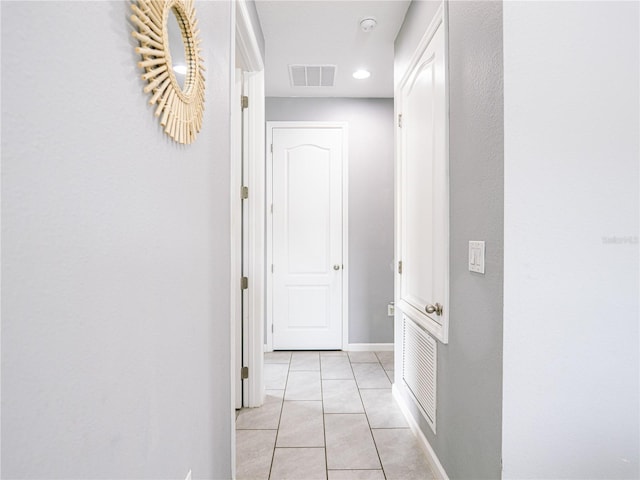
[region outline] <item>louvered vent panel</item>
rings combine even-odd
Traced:
[[[336,69],[336,65],[289,65],[290,82],[293,87],[330,87],[334,86]]]
[[[334,86],[336,67],[334,66],[323,66],[321,69],[321,86],[328,87]]]
[[[306,86],[306,68],[303,66],[292,65],[290,68],[290,77],[292,86]]]
[[[410,318],[404,316],[403,329],[403,379],[426,418],[432,427],[435,427],[436,401],[436,379],[437,345],[435,340]]]
[[[321,67],[317,66],[308,66],[307,69],[307,86],[320,86],[321,82]]]

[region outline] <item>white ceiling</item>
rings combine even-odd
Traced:
[[[393,44],[411,0],[340,0],[257,0],[256,4],[265,40],[265,79],[267,96],[290,97],[300,96],[313,97],[393,97]],[[294,87],[290,85],[288,64],[328,64],[337,65],[335,87]],[[371,16],[377,18],[378,26],[372,32],[363,32],[358,24],[362,19]],[[352,77],[352,72],[363,68],[371,71],[371,78],[364,80],[357,80]]]

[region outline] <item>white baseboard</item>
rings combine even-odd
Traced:
[[[356,343],[354,344],[348,344],[344,351],[355,351],[353,352],[362,351],[394,351],[394,343]],[[269,349],[267,344],[264,344],[264,352],[268,352],[273,351]]]
[[[394,343],[351,343],[343,350],[356,352],[359,351],[394,351]]]
[[[392,387],[393,395],[417,440],[426,455],[432,470],[437,480],[450,480],[444,468],[440,462],[435,452],[414,418],[407,407],[404,399],[395,383]]]

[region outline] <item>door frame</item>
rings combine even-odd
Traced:
[[[297,121],[267,121],[267,138],[265,155],[267,159],[266,178],[266,198],[268,207],[266,217],[266,264],[267,268],[266,281],[266,338],[265,351],[273,352],[273,288],[272,271],[270,267],[273,263],[273,221],[271,207],[273,200],[273,155],[272,151],[273,133],[274,128],[310,128],[320,129],[324,128],[341,129],[343,141],[342,148],[342,236],[342,257],[343,263],[342,275],[342,350],[347,350],[349,343],[349,304],[348,300],[349,272],[348,249],[348,168],[349,164],[348,151],[348,122]]]
[[[245,357],[246,364],[249,368],[248,391],[245,407],[259,407],[264,403],[263,356],[265,303],[265,159],[264,154],[265,134],[264,130],[265,114],[264,69],[256,72],[245,72],[244,92],[249,98],[245,129],[247,139],[245,143],[247,160],[247,169],[245,181],[249,194],[246,200],[248,208],[248,231],[246,237],[248,257],[246,261],[246,274],[249,280],[249,287],[247,291],[247,304],[248,312],[246,325],[248,353]]]
[[[236,382],[242,366],[249,366],[248,391],[243,401],[244,407],[259,407],[264,401],[263,356],[264,292],[264,177],[265,173],[264,150],[264,62],[245,0],[231,1],[231,29],[230,78],[231,92],[235,91],[235,55],[242,59],[245,94],[251,98],[244,128],[246,154],[248,167],[244,184],[249,187],[250,194],[247,200],[248,220],[247,240],[248,244],[247,273],[251,275],[247,301],[248,311],[243,331],[248,337],[244,344],[249,346],[243,360],[244,365],[236,365],[236,327],[242,323],[241,296],[241,267],[242,240],[240,231],[241,197],[240,184],[242,180],[241,163],[237,161],[242,147],[237,140],[242,135],[238,130],[238,122],[231,122],[230,135],[230,183],[230,286],[231,359],[230,364],[232,437],[235,437],[235,408]],[[235,474],[235,438],[232,438],[233,470]],[[231,97],[230,102],[241,100]]]
[[[237,188],[241,181],[241,168],[236,167],[242,163],[242,110],[240,104],[231,103],[230,114],[230,128],[232,137],[230,145],[230,191],[231,195],[230,206],[230,228],[231,236],[230,259],[230,286],[236,285],[240,281],[242,260],[242,248],[236,249],[236,242],[240,242],[242,237],[241,231],[242,227],[242,207],[241,200],[235,195]],[[242,380],[237,373],[244,362],[242,357],[243,349],[242,331],[243,327],[242,308],[242,292],[235,288],[231,288],[230,314],[233,337],[231,344],[231,353],[232,357],[231,366],[235,409],[241,408],[243,403],[243,393],[246,380]],[[242,72],[240,68],[235,68],[231,84],[231,98],[239,98],[242,94]]]

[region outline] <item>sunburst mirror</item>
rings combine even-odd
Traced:
[[[192,144],[201,128],[204,108],[205,70],[200,52],[196,15],[193,0],[138,0],[130,6],[134,13],[130,19],[139,28],[131,34],[140,42],[135,51],[143,58],[137,66],[145,71],[141,78],[147,82],[143,90],[150,95],[149,104],[156,105],[155,116],[160,118],[160,123],[166,133],[177,142],[184,144]]]

